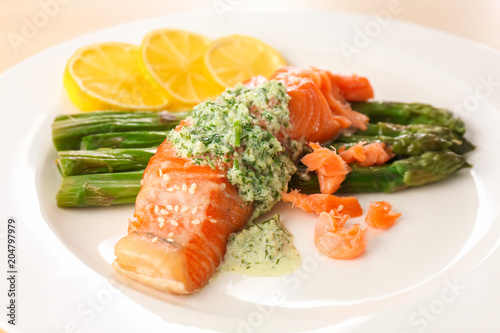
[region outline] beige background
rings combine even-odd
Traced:
[[[298,5],[327,10],[351,11],[369,14],[387,8],[391,1],[398,1],[405,4],[403,12],[397,15],[397,19],[408,21],[443,30],[468,38],[500,50],[500,0],[325,0],[321,1],[289,0],[188,0],[181,1],[167,0],[0,0],[0,72],[37,53],[61,42],[88,32],[122,23],[173,13],[206,8],[215,10],[215,6],[237,7],[242,10],[247,6],[258,4],[271,5]],[[36,22],[40,26],[30,30],[28,25]]]

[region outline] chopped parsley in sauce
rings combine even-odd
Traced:
[[[251,221],[269,210],[281,197],[280,193],[287,190],[288,181],[296,169],[292,158],[298,155],[301,145],[287,137],[286,130],[290,128],[288,104],[290,99],[283,84],[273,81],[268,81],[255,88],[249,88],[241,84],[227,90],[214,100],[208,100],[194,107],[191,118],[192,125],[183,127],[180,131],[170,131],[169,139],[182,157],[193,158],[193,163],[226,170],[228,179],[238,190],[243,200],[254,204],[254,212]]]
[[[232,234],[229,241],[227,251],[223,262],[219,270],[221,272],[233,271],[252,276],[277,276],[291,273],[299,267],[301,263],[301,258],[299,253],[293,244],[293,238],[285,228],[281,225],[279,215],[275,214],[271,219],[251,225],[244,229],[239,234]]]

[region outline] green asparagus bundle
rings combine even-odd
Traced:
[[[164,111],[159,112],[149,111],[121,112],[119,111],[102,111],[67,115],[60,115],[56,117],[52,125],[52,136],[54,145],[57,151],[79,149],[81,145],[81,139],[85,136],[98,133],[106,133],[136,131],[166,131],[171,129],[178,125],[180,121],[189,115],[189,112],[175,113]]]
[[[367,115],[370,119],[370,123],[387,122],[398,124],[425,124],[437,126],[447,127],[460,134],[465,134],[465,126],[462,120],[446,109],[440,108],[436,108],[430,105],[417,103],[383,102],[356,102],[351,104],[352,108],[357,111]]]
[[[63,176],[103,173],[121,172],[128,171],[143,170],[147,165],[150,159],[155,153],[157,149],[105,149],[95,150],[80,150],[62,151],[58,152],[58,157],[57,161],[59,170]]]
[[[139,190],[143,171],[158,144],[164,141],[167,131],[176,125],[190,113],[146,112],[124,112],[105,111],[72,115],[60,115],[53,123],[53,138],[56,149],[66,151],[59,151],[58,165],[63,177],[57,197],[58,206],[65,207],[107,206],[116,204],[133,203]],[[463,123],[448,111],[421,104],[366,102],[353,104],[354,109],[368,114],[372,121],[380,121],[368,125],[367,130],[342,136],[332,145],[337,148],[343,145],[348,147],[361,141],[370,142],[382,141],[391,146],[396,157],[394,162],[378,166],[364,167],[354,164],[339,192],[353,193],[378,191],[387,192],[423,185],[444,179],[462,168],[469,166],[462,154],[474,149],[473,145],[462,136],[465,131]],[[319,187],[316,174],[297,175],[291,179],[290,188],[298,188],[304,193],[318,193]]]
[[[382,165],[365,167],[353,164],[351,172],[346,177],[337,193],[392,192],[410,187],[414,187],[421,186],[442,180],[459,170],[466,167],[470,167],[463,156],[450,151],[438,151],[436,152],[427,152],[421,155],[395,161],[391,163]],[[302,171],[293,176],[289,184],[289,188],[301,190],[301,193],[319,193],[320,191],[318,179],[315,173],[306,174]]]

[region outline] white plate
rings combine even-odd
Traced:
[[[0,167],[2,234],[8,217],[15,218],[17,227],[17,326],[7,328],[28,332],[148,332],[159,331],[296,332],[322,330],[344,332],[488,332],[500,329],[500,272],[498,242],[500,232],[499,207],[500,193],[498,145],[500,138],[499,54],[482,46],[436,31],[393,20],[383,27],[374,17],[306,10],[244,9],[225,12],[222,20],[215,11],[196,12],[150,19],[92,33],[50,49],[12,68],[0,76],[1,140],[3,161]],[[65,62],[78,47],[99,41],[122,41],[138,43],[148,31],[161,27],[177,27],[199,32],[213,38],[234,33],[251,35],[275,46],[294,67],[312,65],[343,73],[357,73],[370,78],[378,99],[425,102],[457,110],[466,123],[469,138],[479,146],[468,158],[475,167],[460,172],[449,180],[434,185],[393,194],[368,194],[358,196],[363,207],[373,200],[389,200],[403,216],[397,225],[385,232],[369,231],[369,244],[365,255],[350,262],[327,260],[315,253],[312,238],[315,216],[279,204],[275,210],[295,236],[296,244],[303,256],[303,266],[292,275],[278,278],[249,278],[227,274],[192,297],[176,297],[129,283],[114,276],[111,266],[114,243],[126,233],[127,218],[132,216],[133,206],[93,209],[58,209],[54,200],[59,177],[53,162],[56,155],[51,143],[50,124],[57,113],[78,111],[68,100],[61,83]],[[348,58],[338,45],[356,47],[356,51]],[[1,296],[5,300],[8,288],[5,278],[1,278]],[[5,246],[1,246],[1,266],[7,272]],[[362,38],[360,31],[366,31],[368,37]],[[9,319],[2,313],[2,323]]]

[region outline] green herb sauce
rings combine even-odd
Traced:
[[[281,225],[279,215],[275,214],[271,219],[250,225],[239,233],[231,235],[224,260],[219,269],[219,273],[232,271],[251,276],[277,276],[291,273],[299,267],[301,263],[301,258],[299,253],[293,244],[293,238],[285,228]]]
[[[275,81],[269,81],[255,88],[249,88],[243,85],[238,85],[232,89],[227,90],[214,100],[208,100],[194,107],[192,113],[192,126],[185,126],[179,131],[170,131],[169,139],[182,157],[192,158],[194,163],[226,170],[229,181],[238,188],[239,194],[245,202],[251,202],[255,205],[251,221],[269,210],[281,197],[280,193],[287,190],[287,184],[296,168],[292,159],[298,156],[301,144],[286,137],[285,129],[290,128],[288,104],[290,98],[284,85]]]

